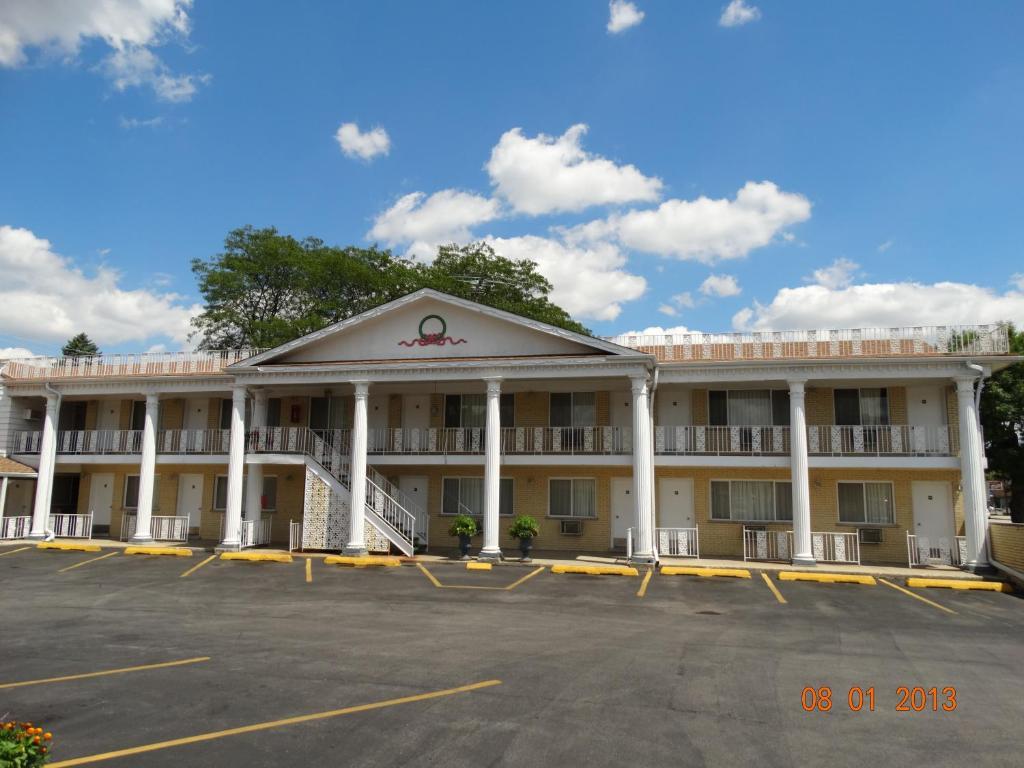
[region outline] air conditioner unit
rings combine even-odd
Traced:
[[[560,526],[560,531],[562,535],[581,536],[583,532],[583,522],[578,520],[562,520]]]
[[[883,529],[879,528],[860,528],[858,531],[858,539],[860,544],[879,544],[883,543]]]

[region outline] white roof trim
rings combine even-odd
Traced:
[[[651,355],[600,339],[575,332],[447,294],[428,288],[424,288],[402,297],[278,346],[260,354],[228,366],[227,370],[250,368],[376,318],[425,298],[431,298],[459,307],[576,343],[616,356],[653,359]]]

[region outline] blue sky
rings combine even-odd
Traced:
[[[387,2],[113,2],[101,17],[93,0],[71,4],[7,0],[0,13],[0,346],[51,354],[72,333],[84,329],[109,352],[181,347],[198,300],[188,261],[215,254],[229,229],[249,223],[342,245],[379,243],[424,259],[442,241],[489,238],[505,255],[534,258],[555,285],[555,298],[602,335],[651,327],[708,330],[1024,321],[1024,209],[1019,188],[1024,172],[1024,5],[1016,2],[791,3],[762,0],[697,2],[576,0],[555,3]]]

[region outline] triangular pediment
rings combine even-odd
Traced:
[[[538,357],[612,355],[636,355],[640,353],[604,341],[428,289],[424,289],[275,348],[235,365],[240,368],[258,365],[287,365],[348,362]]]

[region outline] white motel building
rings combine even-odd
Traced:
[[[529,514],[540,522],[537,552],[621,553],[643,563],[666,557],[742,558],[810,565],[820,562],[986,567],[987,507],[983,443],[977,418],[979,388],[988,374],[1021,359],[1009,355],[1005,326],[929,327],[594,338],[429,290],[423,290],[272,349],[9,360],[0,365],[0,534],[3,538],[98,537],[135,541],[202,541],[227,550],[268,545],[298,549],[413,553],[456,546],[447,529],[454,514],[468,514],[479,522],[472,553],[484,559],[516,554],[507,530],[514,515]]]

